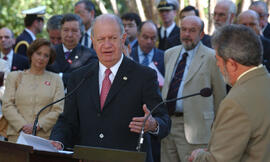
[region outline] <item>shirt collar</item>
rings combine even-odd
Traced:
[[[9,60],[12,60],[13,50],[12,50],[6,55]],[[3,58],[5,56],[1,51],[1,58]]]
[[[141,49],[139,45],[138,48],[138,55],[140,56],[144,56],[144,54],[142,53],[144,53]],[[154,51],[154,47],[148,54],[147,56],[153,55]]]
[[[161,31],[161,37],[164,37],[163,33],[164,35],[164,30],[166,29],[166,33],[167,37],[168,37],[174,28],[176,24],[175,23],[174,21],[169,27],[165,28],[166,27],[162,26]]]
[[[244,72],[239,76],[238,75],[237,81],[241,79],[239,78],[241,78],[248,73],[262,67],[264,65],[261,64],[259,65],[254,67]]]
[[[90,28],[84,33],[87,33],[90,38],[91,36],[91,28]]]
[[[114,76],[116,76],[118,70],[122,62],[123,58],[123,54],[122,54],[120,59],[116,64],[111,67],[110,68],[111,71]],[[104,75],[105,71],[107,68],[108,67],[104,66],[99,60],[99,71],[101,72],[102,76]]]
[[[64,46],[66,45],[62,44],[63,45],[63,49],[64,53],[68,52],[72,52],[74,50],[72,49],[73,50],[69,50]]]
[[[35,34],[30,30],[26,28],[25,27],[25,31],[29,33],[33,40],[37,39],[36,38]]]

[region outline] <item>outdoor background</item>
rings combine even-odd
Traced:
[[[78,1],[74,0],[0,0],[0,27],[5,26],[13,30],[15,36],[18,36],[24,28],[23,21],[24,16],[21,12],[26,9],[33,8],[42,5],[46,6],[45,22],[44,31],[38,36],[43,36],[47,37],[46,26],[47,21],[52,15],[56,14],[73,13],[73,6]],[[129,12],[136,12],[141,16],[142,20],[151,19],[159,26],[160,22],[158,17],[158,13],[156,7],[159,0],[91,0],[96,6],[96,15],[103,13],[114,13],[120,16],[124,13]],[[213,30],[212,20],[211,16],[213,12],[217,0],[179,0],[180,7],[179,5],[180,10],[188,5],[192,5],[199,9],[200,16],[205,23],[205,32],[210,34]],[[233,0],[236,4],[238,8],[238,14],[242,11],[247,10],[252,0]],[[269,9],[270,0],[265,0]],[[179,23],[177,17],[175,22]]]

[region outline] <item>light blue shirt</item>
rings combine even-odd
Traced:
[[[192,60],[196,52],[197,52],[198,46],[201,43],[198,43],[196,47],[191,50],[188,51],[187,52],[183,46],[182,50],[180,51],[180,55],[177,61],[177,63],[174,69],[174,74],[179,63],[182,58],[183,54],[186,52],[188,53],[188,57],[187,57],[185,69],[182,80],[180,84],[177,96],[177,98],[182,97],[183,87],[184,89],[184,84],[188,74],[188,71],[190,67]],[[176,103],[176,112],[183,112],[183,106],[182,101],[184,100],[178,100]]]
[[[131,42],[130,43],[131,48],[133,48],[137,41],[137,39],[136,39]]]
[[[143,52],[139,46],[138,47],[138,54],[139,62],[141,65],[145,57],[143,53]],[[152,49],[146,56],[148,57],[149,63],[149,65],[152,61],[154,54],[154,49]]]

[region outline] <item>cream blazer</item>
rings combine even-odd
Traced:
[[[3,98],[3,106],[2,108],[3,114],[8,121],[9,125],[8,126],[7,133],[8,137],[18,137],[19,134],[23,126],[27,124],[33,124],[35,118],[40,109],[48,104],[61,98],[64,96],[64,91],[63,84],[61,79],[58,75],[51,72],[46,71],[41,75],[34,75],[28,72],[24,71],[15,71],[8,74],[5,86],[6,86]],[[40,114],[39,119],[39,123],[41,130],[37,132],[37,136],[40,136],[48,139],[50,135],[51,130],[55,123],[60,113],[63,112],[63,101],[48,108]],[[20,74],[22,79],[18,79]]]
[[[217,66],[215,57],[214,50],[209,48],[205,46],[200,42],[198,46],[197,52],[195,53],[190,65],[187,76],[183,83],[184,85],[183,92],[183,96],[188,95],[199,92],[203,88],[208,87],[213,89],[213,95],[207,98],[199,96],[196,96],[189,98],[183,100],[184,124],[185,134],[186,140],[191,144],[207,144],[210,138],[211,130],[211,125],[213,121],[215,112],[216,112],[220,102],[225,97],[226,91],[225,83]],[[165,79],[163,88],[162,93],[163,99],[166,99],[170,83],[173,76],[173,72],[182,49],[182,45],[181,45],[168,49],[165,53],[164,61],[165,65]]]

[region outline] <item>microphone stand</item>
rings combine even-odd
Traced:
[[[85,81],[86,77],[83,77],[83,78],[79,83],[72,91],[62,98],[55,101],[47,105],[40,110],[37,115],[34,122],[32,130],[32,135],[36,136],[37,126],[38,121],[39,117],[39,116],[41,113],[42,112],[48,107],[49,107],[55,104],[56,103],[57,103],[65,99],[74,93],[81,85],[84,81]]]
[[[201,94],[199,91],[198,93],[196,93],[189,95],[181,97],[168,100],[163,101],[156,105],[150,112],[146,117],[143,123],[142,127],[138,141],[138,144],[136,148],[136,149],[139,153],[141,149],[141,145],[143,144],[144,137],[143,139],[144,132],[144,129],[146,122],[152,113],[154,111],[161,105],[168,102],[172,102],[178,100],[183,99],[194,96],[198,95],[202,95]]]

